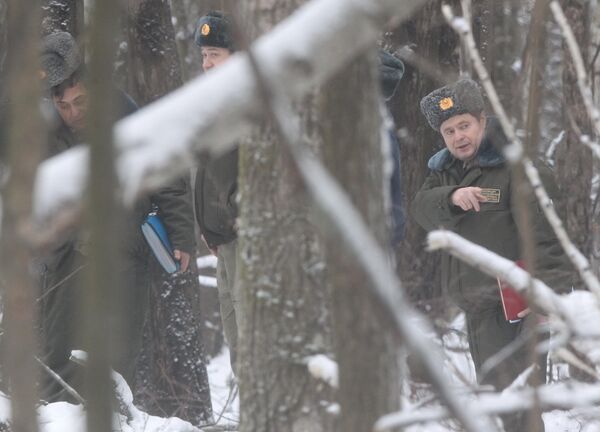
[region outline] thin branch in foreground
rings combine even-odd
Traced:
[[[497,415],[528,410],[538,403],[544,412],[557,409],[566,410],[579,407],[590,407],[600,403],[600,386],[584,384],[559,384],[557,385],[545,385],[535,389],[528,388],[517,391],[479,395],[478,399],[469,402],[465,408],[469,410],[473,409],[492,415]],[[413,424],[429,422],[437,422],[452,416],[445,407],[437,407],[414,411],[403,411],[387,415],[379,420],[374,428],[374,432],[383,432],[398,428],[407,427]]]
[[[463,19],[455,17],[450,6],[443,5],[442,10],[445,17],[450,26],[456,31],[460,38],[465,40],[476,71],[488,96],[490,102],[510,143],[504,151],[511,164],[521,163],[524,167],[526,175],[530,182],[537,198],[544,213],[555,233],[565,252],[578,271],[584,282],[591,292],[600,300],[600,282],[594,273],[588,260],[576,247],[570,239],[539,177],[538,172],[530,158],[524,155],[523,147],[501,103],[487,71],[477,49],[470,24]]]
[[[35,359],[50,376],[62,386],[65,390],[70,395],[82,405],[85,406],[85,401],[81,395],[71,386],[65,381],[54,371],[48,366],[40,359],[36,355]]]

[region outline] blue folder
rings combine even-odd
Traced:
[[[165,271],[170,274],[177,272],[179,269],[179,262],[175,259],[172,247],[168,237],[166,229],[162,221],[156,211],[151,211],[146,217],[141,226],[142,232],[153,254]]]

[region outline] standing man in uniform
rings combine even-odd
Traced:
[[[118,270],[122,273],[124,291],[118,301],[126,306],[128,320],[122,335],[124,350],[113,366],[130,384],[133,379],[136,359],[141,347],[143,326],[148,304],[150,286],[148,277],[150,252],[141,232],[141,223],[153,206],[157,206],[174,249],[174,254],[180,265],[180,271],[185,272],[189,265],[191,255],[195,249],[192,206],[189,185],[183,178],[169,186],[139,200],[132,212],[127,215],[125,234],[120,245],[124,257]],[[45,363],[68,383],[78,389],[81,383],[81,373],[69,359],[71,350],[83,348],[76,332],[80,321],[80,298],[82,291],[82,271],[87,259],[87,241],[84,233],[78,231],[60,241],[52,251],[40,257],[41,275],[40,318],[42,352]],[[89,95],[85,70],[77,44],[69,33],[57,32],[46,36],[42,42],[41,59],[42,68],[41,75],[49,92],[51,109],[56,121],[50,126],[47,158],[84,142],[87,124],[91,121],[88,110]],[[135,111],[137,107],[133,100],[122,91],[114,89],[117,106],[114,119],[119,119]],[[61,386],[45,375],[41,390],[45,399],[52,401],[68,398]]]
[[[225,337],[229,345],[231,364],[235,374],[237,365],[238,328],[236,315],[239,316],[238,302],[239,296],[236,281],[237,234],[236,221],[238,212],[236,204],[238,172],[238,151],[237,147],[224,154],[204,160],[198,166],[195,185],[195,204],[196,216],[203,238],[211,251],[217,256],[217,283],[219,294],[220,309]],[[211,11],[197,21],[195,33],[195,42],[200,47],[202,56],[202,67],[205,72],[226,62],[235,51],[230,18],[218,11]]]
[[[445,228],[506,258],[516,261],[522,259],[524,230],[520,223],[515,206],[517,189],[523,186],[513,184],[510,168],[501,150],[508,143],[497,120],[484,114],[484,101],[478,85],[472,80],[465,79],[438,89],[421,99],[421,109],[431,127],[441,135],[446,147],[434,155],[428,162],[430,173],[412,204],[412,212],[416,221],[427,231]],[[446,253],[442,257],[442,278],[443,288],[466,314],[469,345],[479,384],[492,384],[500,392],[530,365],[526,344],[494,367],[484,375],[482,369],[484,362],[521,336],[524,326],[535,325],[535,316],[523,310],[520,322],[509,322],[504,317],[497,281]],[[536,276],[559,291],[569,291],[572,286],[572,270],[560,245],[540,208],[534,195],[530,193],[527,200],[536,257],[534,265]],[[521,432],[528,430],[527,415],[523,413],[502,416],[507,431]],[[551,198],[558,192],[550,170],[542,165],[538,165],[539,173]],[[544,430],[543,421],[539,418],[536,430]],[[542,377],[546,371],[543,367],[537,371]]]

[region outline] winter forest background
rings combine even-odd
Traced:
[[[596,0],[429,0],[101,0],[0,0],[0,86],[13,100],[5,148],[0,148],[0,281],[3,311],[3,376],[13,384],[10,413],[2,396],[0,430],[125,430],[283,432],[419,430],[494,430],[493,414],[527,408],[542,410],[548,431],[599,431],[600,393],[599,269],[600,255],[600,130],[599,105],[600,10]],[[461,316],[440,291],[437,247],[452,251],[526,289],[530,284],[499,260],[488,259],[440,231],[430,238],[408,217],[404,240],[393,252],[397,266],[391,266],[387,248],[384,156],[381,150],[379,96],[374,47],[382,46],[404,61],[407,72],[389,105],[401,143],[402,183],[406,207],[426,177],[426,160],[443,145],[419,111],[417,102],[432,90],[467,74],[484,84],[491,111],[505,118],[512,131],[516,174],[527,182],[527,157],[540,154],[553,167],[563,198],[554,204],[568,235],[563,241],[579,268],[586,289],[560,298],[532,283],[529,299],[549,311],[554,335],[550,355],[550,381],[533,390],[518,382],[502,394],[476,387],[469,364]],[[35,392],[35,287],[28,266],[32,253],[75,225],[86,224],[98,238],[116,236],[121,205],[192,168],[201,153],[223,151],[240,140],[240,262],[247,321],[240,324],[239,418],[198,429],[192,415],[200,395],[176,385],[195,379],[172,364],[177,361],[194,363],[201,354],[220,361],[209,374],[228,362],[223,352],[216,293],[208,272],[202,286],[166,300],[161,283],[153,287],[154,304],[140,367],[147,385],[133,391],[157,399],[153,414],[171,422],[153,423],[132,405],[124,389],[121,394],[127,413],[111,426],[111,383],[106,355],[111,340],[103,331],[111,301],[119,298],[105,282],[111,273],[111,249],[97,241],[91,253],[96,263],[88,276],[85,328],[94,342],[87,361],[93,380],[85,402],[86,420],[80,407],[40,407]],[[40,36],[61,29],[84,41],[97,97],[114,81],[146,109],[119,123],[111,137],[107,109],[96,96],[93,104],[98,134],[87,149],[76,149],[39,165],[44,130],[38,105],[37,50]],[[192,36],[197,17],[214,8],[232,13],[246,51],[206,78],[200,76],[200,57]],[[172,319],[183,325],[184,333],[170,333]],[[225,399],[235,399],[236,390],[224,389]],[[91,187],[84,193],[86,175]]]

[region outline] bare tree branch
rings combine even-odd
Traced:
[[[558,409],[566,410],[578,407],[592,407],[600,402],[600,385],[570,384],[561,384],[559,385],[548,385],[542,386],[535,390],[528,388],[518,391],[480,395],[477,399],[467,404],[465,408],[469,411],[473,409],[480,412],[484,412],[490,415],[498,415],[513,412],[530,410],[535,404],[539,404],[543,412]],[[397,428],[406,427],[412,424],[439,421],[451,417],[451,413],[444,407],[436,407],[416,411],[402,412],[391,414],[381,419],[375,426],[375,432],[383,432]]]

